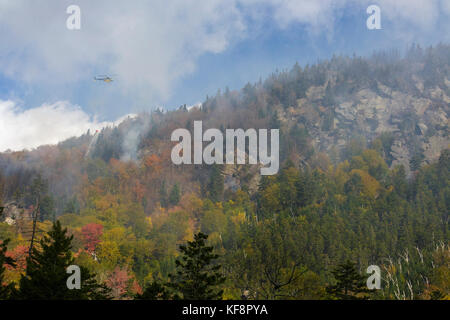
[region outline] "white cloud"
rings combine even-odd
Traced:
[[[136,0],[132,1],[86,0],[76,0],[81,9],[81,31],[70,31],[66,29],[67,8],[73,1],[58,1],[0,0],[0,72],[20,81],[28,83],[44,83],[49,86],[72,84],[82,79],[90,79],[94,72],[100,74],[109,73],[116,74],[123,93],[150,104],[164,103],[171,95],[174,85],[184,76],[194,71],[198,60],[204,53],[221,53],[234,43],[245,38],[252,22],[258,24],[263,19],[269,19],[282,28],[294,22],[302,23],[312,32],[330,32],[343,9],[353,10],[357,4],[360,8],[375,2],[371,0],[172,0]],[[444,15],[449,15],[448,0],[375,0],[382,7],[382,18],[407,27],[401,29],[402,35],[407,31],[414,34],[432,28],[440,11]]]
[[[335,18],[336,10],[346,6],[349,1],[347,0],[318,0],[314,1],[304,0],[267,0],[263,1],[255,0],[248,0],[242,2],[247,5],[250,11],[254,10],[255,6],[265,5],[268,9],[270,16],[279,26],[283,28],[294,22],[302,23],[314,29],[320,29],[323,31],[327,31],[333,26]]]
[[[382,9],[382,14],[387,18],[393,21],[400,20],[408,23],[412,26],[418,27],[425,30],[433,27],[439,15],[440,7],[440,0],[431,0],[427,1],[419,0],[397,0],[393,1],[389,0],[378,0],[379,4]],[[421,30],[414,30],[417,32]]]
[[[85,73],[96,71],[101,74],[110,73],[117,74],[120,87],[124,92],[161,102],[170,96],[173,84],[183,76],[194,71],[197,57],[207,52],[218,53],[226,49],[232,41],[237,40],[246,31],[239,12],[232,1],[210,0],[134,1],[78,0],[77,4],[81,9],[81,31],[69,31],[66,27],[66,8],[72,2],[50,0],[38,2],[25,0],[0,0],[0,56],[7,58],[0,60],[0,70],[10,76],[27,82],[44,81],[50,84],[72,83],[84,78],[89,79],[94,75]]]
[[[264,6],[268,7],[269,17],[273,19],[281,27],[285,27],[292,23],[301,23],[307,26],[312,31],[326,32],[332,29],[337,21],[346,10],[352,12],[361,12],[362,16],[366,14],[365,8],[373,4],[379,5],[382,13],[382,19],[385,19],[395,26],[403,25],[409,27],[411,33],[419,36],[423,35],[423,32],[428,31],[435,26],[440,14],[447,17],[450,17],[450,1],[446,0],[375,0],[267,0],[246,0],[241,2],[249,11],[254,10],[256,6]],[[443,19],[448,27],[450,27],[448,20]]]
[[[109,125],[113,125],[118,123],[100,122],[90,117],[79,107],[63,101],[57,102],[53,104],[45,104],[39,107],[26,110],[21,109],[12,101],[0,101],[0,151],[29,149],[48,144],[55,144],[65,139],[86,133],[88,129],[96,130]]]
[[[302,23],[309,31],[330,33],[343,10],[359,10],[365,15],[365,6],[375,3],[381,6],[382,25],[385,30],[386,22],[393,28],[386,34],[396,46],[397,40],[417,41],[417,36],[442,34],[442,41],[449,40],[450,5],[448,0],[360,0],[152,0],[117,1],[101,0],[76,0],[81,9],[81,31],[69,31],[66,27],[66,8],[74,2],[66,0],[57,1],[0,0],[0,73],[27,85],[26,89],[46,88],[50,91],[63,86],[66,91],[82,80],[90,80],[94,74],[116,74],[119,85],[111,88],[121,90],[119,95],[132,97],[133,103],[144,106],[162,104],[173,94],[172,90],[178,81],[195,70],[197,61],[206,53],[221,53],[237,42],[249,37],[248,31],[261,32],[265,28],[258,28],[268,21],[279,28],[285,28],[293,23]],[[11,101],[0,101],[0,150],[30,148],[47,143],[55,143],[69,137],[104,125],[89,117],[81,108],[64,101],[28,110],[19,108]],[[100,93],[94,92],[90,102],[108,110],[107,98],[115,99],[116,95],[105,94],[105,89]],[[440,30],[435,26],[440,20]]]

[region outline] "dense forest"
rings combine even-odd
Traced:
[[[67,278],[64,268],[72,264],[80,266],[86,276],[81,292],[70,295],[63,288],[60,297],[70,299],[381,299],[448,299],[450,295],[450,259],[448,214],[450,210],[450,159],[448,117],[450,113],[450,45],[424,49],[414,44],[403,57],[395,52],[375,54],[371,57],[337,57],[302,68],[297,64],[290,70],[274,73],[266,79],[233,92],[227,88],[194,107],[181,106],[178,110],[145,112],[129,118],[117,126],[64,141],[55,146],[43,146],[30,151],[0,153],[0,240],[0,298],[43,298],[46,294],[35,289],[44,281]],[[280,171],[274,176],[259,176],[259,165],[174,165],[170,159],[172,131],[178,128],[192,129],[194,120],[202,120],[206,128],[280,128]],[[380,266],[382,279],[381,290],[365,290],[366,268],[371,265]],[[62,257],[55,275],[42,271],[51,257]],[[192,260],[204,267],[203,273],[192,269]]]

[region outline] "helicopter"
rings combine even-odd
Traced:
[[[98,75],[100,76],[96,76],[95,75],[94,80],[99,81],[103,81],[109,83],[113,81],[114,81],[110,76],[104,75]]]

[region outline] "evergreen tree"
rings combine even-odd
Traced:
[[[85,267],[80,267],[81,271],[81,289],[73,289],[71,290],[67,288],[67,278],[70,276],[66,272],[67,267],[74,264],[74,259],[70,250],[73,236],[66,236],[67,229],[62,229],[60,222],[56,221],[52,228],[44,238],[40,240],[40,245],[41,249],[34,247],[30,256],[27,260],[26,274],[21,277],[20,282],[20,288],[16,298],[21,299],[46,300],[91,299],[107,299],[109,291],[106,286],[98,284],[93,275]]]
[[[180,189],[178,184],[176,183],[173,187],[170,193],[169,198],[169,202],[171,205],[175,205],[179,202],[181,197],[180,193]]]
[[[213,254],[213,247],[206,246],[207,235],[200,232],[194,235],[194,241],[188,241],[187,246],[181,244],[180,249],[182,253],[182,257],[176,260],[177,271],[177,275],[169,275],[172,281],[167,285],[175,290],[175,298],[181,298],[187,300],[218,300],[222,299],[223,290],[219,287],[224,283],[225,279],[219,272],[221,266],[212,262],[220,256]]]
[[[367,294],[369,291],[367,287],[366,288],[365,278],[357,272],[356,266],[357,265],[348,260],[345,263],[341,264],[334,270],[332,272],[336,280],[336,284],[327,287],[326,290],[330,297],[335,299],[344,300],[364,300],[368,298]]]
[[[159,190],[160,199],[160,203],[161,207],[166,208],[168,205],[168,199],[166,187],[165,182],[164,180],[161,184],[160,191]]]
[[[335,103],[335,96],[336,96],[330,83],[328,83],[326,87],[325,92],[323,99],[323,104],[328,107],[333,106]]]
[[[66,203],[64,208],[63,213],[79,213],[80,207],[77,199],[76,196],[74,196]]]
[[[49,195],[45,195],[41,200],[40,207],[40,214],[39,219],[42,223],[45,220],[54,220],[55,216],[55,211],[54,213],[55,208],[55,204],[53,199],[54,198]]]
[[[14,290],[14,286],[13,284],[3,285],[4,281],[4,275],[5,269],[6,271],[5,265],[9,265],[13,267],[15,267],[15,261],[11,258],[6,256],[7,246],[10,240],[6,238],[0,245],[0,300],[5,300],[9,298],[11,294]]]
[[[418,152],[411,157],[410,162],[410,167],[412,171],[416,171],[420,168],[423,161],[425,157],[422,152]]]
[[[47,194],[48,190],[48,182],[47,180],[42,178],[41,174],[36,174],[38,175],[34,178],[32,183],[26,195],[27,199],[28,200],[30,204],[35,204],[35,202],[39,200]]]
[[[272,115],[271,119],[270,120],[270,128],[273,129],[280,129],[281,123],[280,119],[279,121],[278,113],[275,111]]]
[[[221,167],[218,165],[213,165],[211,171],[210,179],[208,184],[209,198],[214,202],[222,201],[224,189],[224,176],[223,178]]]

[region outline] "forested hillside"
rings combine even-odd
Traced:
[[[366,269],[369,265],[381,266],[382,288],[368,294],[373,299],[433,299],[450,297],[450,259],[448,214],[450,210],[450,144],[448,119],[450,114],[450,45],[439,45],[433,48],[411,47],[403,57],[396,52],[378,53],[370,57],[337,57],[302,68],[297,64],[290,70],[279,72],[237,91],[221,90],[196,107],[183,106],[173,111],[154,111],[130,117],[119,125],[70,139],[53,146],[43,146],[31,151],[0,153],[0,206],[4,207],[0,224],[0,240],[10,239],[5,254],[16,261],[15,266],[6,264],[3,282],[18,285],[27,268],[27,258],[32,234],[32,215],[38,211],[37,243],[50,229],[57,219],[73,238],[70,248],[76,263],[95,275],[97,281],[110,288],[114,298],[134,298],[148,288],[155,288],[164,299],[163,283],[173,283],[181,246],[199,232],[209,235],[207,242],[218,256],[216,263],[224,280],[220,285],[225,299],[338,299],[336,270],[350,260],[359,274],[367,278]],[[193,121],[202,120],[204,128],[280,129],[280,172],[272,176],[260,176],[258,165],[173,165],[170,156],[172,146],[170,135],[177,128],[193,129]]]

